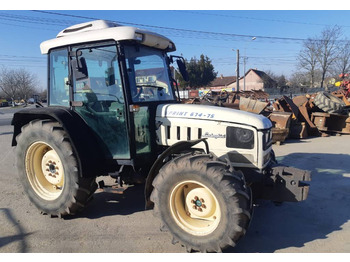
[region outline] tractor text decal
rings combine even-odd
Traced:
[[[167,116],[177,116],[201,118],[214,118],[215,116],[215,114],[205,113],[194,112],[182,111],[169,111],[168,113],[167,111]]]
[[[203,135],[202,134],[202,138],[216,138],[214,139],[221,138],[226,138],[226,135],[224,134],[215,134],[207,132]]]

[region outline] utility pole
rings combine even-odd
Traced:
[[[244,49],[244,61],[243,59],[244,63],[244,77],[243,75],[244,79],[244,86],[243,90],[246,91],[246,83],[245,79],[246,73],[246,61],[247,57],[246,54],[246,50],[247,46],[245,46]],[[256,39],[256,37],[252,37],[251,41],[257,40]],[[247,45],[250,43],[249,41]]]
[[[243,75],[244,79],[243,90],[246,91],[246,83],[245,79],[246,73],[246,61],[247,57],[245,56],[244,56],[243,60],[244,64],[243,62],[244,67],[243,65],[244,69],[243,68],[244,77]]]
[[[239,89],[239,58],[240,60],[239,55],[239,49],[235,50],[237,51],[237,59],[236,74],[236,90],[238,93]]]

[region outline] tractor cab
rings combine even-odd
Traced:
[[[49,79],[48,106],[70,107],[78,113],[93,130],[99,140],[104,146],[107,155],[120,161],[125,161],[133,159],[133,166],[138,160],[144,164],[145,158],[156,158],[155,116],[157,105],[164,103],[176,103],[177,101],[169,68],[169,59],[167,52],[176,50],[174,44],[164,37],[150,32],[131,27],[126,27],[100,20],[73,26],[61,31],[55,39],[41,43],[41,51],[48,54],[49,62]]]

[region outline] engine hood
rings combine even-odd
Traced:
[[[259,130],[262,129],[267,129],[272,127],[271,121],[267,118],[261,115],[239,110],[228,108],[213,106],[204,105],[188,104],[166,104],[164,105],[159,105],[157,108],[156,117],[165,118],[177,118],[196,119],[212,121],[219,121],[224,122],[237,123],[245,125],[254,127]]]

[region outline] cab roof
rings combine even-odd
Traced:
[[[59,32],[56,38],[42,42],[40,45],[41,53],[46,55],[51,49],[75,44],[86,43],[107,40],[121,41],[124,40],[134,40],[139,42],[144,45],[168,51],[175,51],[176,49],[174,43],[169,39],[159,34],[149,31],[133,27],[120,25],[116,23],[103,20],[97,20],[89,22],[83,23],[71,26]]]

